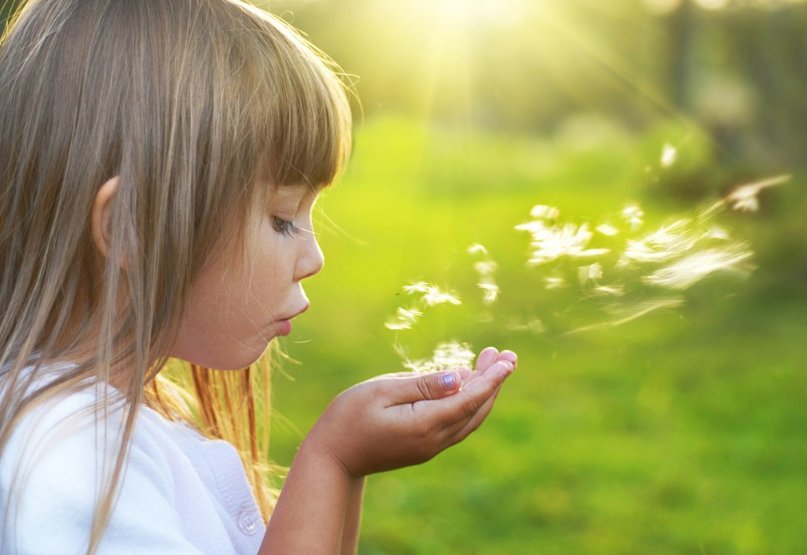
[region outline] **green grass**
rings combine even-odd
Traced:
[[[755,242],[762,268],[748,283],[719,279],[693,290],[681,310],[660,311],[626,325],[569,336],[513,331],[512,321],[548,316],[562,304],[544,293],[534,271],[525,267],[527,237],[513,230],[535,204],[554,204],[573,220],[596,222],[634,199],[645,205],[649,220],[660,222],[682,208],[659,196],[658,181],[647,178],[648,152],[661,152],[657,138],[634,139],[616,134],[600,143],[583,147],[535,139],[464,133],[390,118],[367,122],[358,134],[355,157],[345,178],[322,198],[321,241],[327,259],[325,271],[306,286],[313,308],[301,318],[284,349],[301,365],[286,368],[293,379],[276,378],[273,457],[288,466],[300,441],[333,396],[354,383],[401,367],[391,345],[396,339],[415,356],[425,356],[437,341],[453,338],[470,342],[477,350],[489,344],[518,351],[521,367],[507,384],[486,424],[467,440],[422,466],[369,478],[360,554],[401,554],[798,554],[807,552],[807,382],[804,363],[807,338],[807,284],[803,273],[807,228],[797,210],[805,205],[795,182],[775,214],[728,218]],[[382,325],[401,303],[400,286],[421,279],[457,290],[466,301],[460,308],[434,308],[414,330],[395,334]],[[467,245],[483,242],[500,266],[497,278],[503,290],[490,321],[483,321]],[[600,314],[583,306],[577,317],[592,324]]]

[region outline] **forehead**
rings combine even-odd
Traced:
[[[267,193],[267,200],[270,204],[277,203],[299,203],[305,200],[316,198],[324,186],[313,186],[304,182],[303,184],[283,185],[269,187]]]
[[[303,174],[298,172],[295,179],[286,180],[278,178],[270,169],[270,162],[268,158],[260,158],[257,164],[254,187],[258,197],[270,202],[284,199],[301,198],[307,196],[316,196],[319,192],[330,184],[329,182],[319,183],[308,178]]]

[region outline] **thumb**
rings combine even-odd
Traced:
[[[436,372],[435,373],[425,374],[410,378],[401,380],[400,386],[397,392],[396,401],[400,403],[412,403],[424,400],[434,400],[442,398],[452,394],[459,390],[461,379],[459,372],[455,370]]]

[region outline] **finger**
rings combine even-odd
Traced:
[[[459,374],[461,379],[460,388],[466,384],[468,380],[473,378],[474,372],[468,368],[458,367],[446,368],[446,370],[456,370]]]
[[[448,438],[449,445],[454,445],[462,441],[479,428],[489,415],[498,396],[501,386],[496,388],[493,394],[470,420],[461,424]]]
[[[445,372],[454,371],[458,373],[463,380],[472,374],[471,369],[467,367],[457,366],[448,366],[440,369],[441,372]]]
[[[491,352],[495,353],[496,355],[495,359],[486,367],[478,362],[477,365],[477,370],[471,374],[469,378],[463,381],[463,386],[464,386],[471,381],[476,379],[482,375],[497,362],[503,362],[510,365],[510,371],[515,368],[515,363],[508,359],[513,358],[515,354],[510,351],[511,355],[507,355],[503,360],[502,353],[499,353],[496,349],[491,347]],[[483,351],[480,355],[480,361],[482,358]],[[487,363],[487,360],[481,362]]]
[[[463,386],[469,381],[475,379],[489,369],[492,365],[496,363],[499,356],[499,353],[497,349],[493,347],[486,347],[479,355],[475,367],[475,371],[468,376],[463,382]]]
[[[395,378],[387,382],[394,387],[389,397],[390,401],[389,406],[411,403],[421,401],[441,399],[458,392],[461,382],[461,375],[456,369],[434,373]]]
[[[461,441],[480,426],[490,413],[501,389],[501,384],[494,389],[493,393],[480,407],[470,419],[464,419],[457,422],[445,429],[445,436],[449,445],[453,445]]]
[[[502,351],[499,355],[499,362],[507,362],[509,367],[502,382],[497,386],[495,392],[491,396],[469,420],[465,421],[460,421],[453,429],[449,431],[451,440],[450,446],[462,441],[469,435],[479,428],[489,414],[497,398],[504,380],[514,371],[517,364],[517,355],[511,351]]]
[[[426,411],[425,417],[432,418],[437,422],[442,422],[443,427],[450,427],[457,423],[470,421],[482,408],[508,375],[512,372],[512,365],[506,361],[500,361],[490,367],[486,373],[482,374],[476,379],[465,383],[457,394],[453,395],[438,402],[418,403],[418,410]]]
[[[496,362],[499,355],[499,353],[497,349],[493,347],[488,347],[481,351],[477,359],[475,367],[475,371],[483,371],[487,369]]]
[[[518,361],[518,357],[516,353],[509,350],[505,350],[498,354],[498,360],[506,360],[512,363],[515,369],[517,367]]]
[[[385,381],[385,380],[398,378],[409,379],[419,374],[413,371],[402,371],[400,372],[395,372],[377,375],[367,380],[367,382],[380,381]],[[441,370],[442,371],[455,371],[459,373],[461,378],[463,379],[471,374],[471,370],[463,367],[448,367]]]

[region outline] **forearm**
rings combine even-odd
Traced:
[[[293,463],[267,530],[260,554],[353,555],[357,549],[364,481],[363,476],[422,463],[464,439],[482,423],[490,411],[504,379],[513,371],[517,361],[514,353],[490,348],[481,353],[474,372],[454,370],[422,375],[388,375],[357,384],[335,398],[306,437]]]
[[[360,529],[363,498],[365,479],[363,478],[354,481],[350,489],[345,518],[341,555],[354,555],[357,551]]]
[[[351,479],[339,464],[313,442],[304,441],[291,467],[261,546],[259,555],[301,554],[312,555],[332,555],[341,552],[346,518],[349,508],[351,514],[356,513],[356,524],[347,531],[348,538],[357,535],[358,513],[352,506],[358,489],[360,498],[362,480]]]

